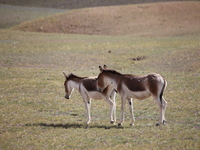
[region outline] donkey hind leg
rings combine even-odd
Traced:
[[[160,110],[159,115],[159,120],[157,124],[155,125],[158,126],[161,124],[165,124],[166,122],[165,115],[165,111],[167,106],[167,102],[165,101],[163,97],[161,97],[161,99],[158,97],[154,97],[154,98],[156,101],[159,107],[159,112]]]
[[[115,99],[116,95],[116,91],[115,93],[114,89],[110,96],[110,98],[112,102],[111,104],[110,102],[111,107],[110,105],[111,108],[110,113],[110,118],[111,122],[109,123],[114,124],[115,124],[116,120],[116,103]]]
[[[132,98],[127,98],[127,99],[129,103],[129,109],[131,117],[131,121],[132,120],[130,124],[130,125],[134,125],[135,119],[133,111],[133,105]]]
[[[162,113],[163,119],[162,123],[165,125],[166,124],[165,113],[167,105],[167,101],[163,98],[165,97],[162,97],[162,111],[163,109]]]
[[[124,121],[124,111],[126,102],[126,98],[121,98],[121,119],[119,123],[118,122],[118,126],[121,126]]]

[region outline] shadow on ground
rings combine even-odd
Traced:
[[[111,129],[113,128],[118,129],[124,129],[124,127],[115,125],[105,126],[107,125],[95,125],[79,124],[75,123],[59,124],[55,124],[51,123],[53,124],[41,123],[38,123],[34,124],[27,124],[24,126],[37,126],[48,127],[59,128],[63,128],[67,129],[72,128],[81,128],[85,129],[94,128]]]

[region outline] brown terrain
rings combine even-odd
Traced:
[[[146,4],[126,5],[117,6],[99,7],[87,8],[68,11],[64,13],[28,22],[23,23],[13,28],[16,30],[36,32],[57,33],[87,34],[104,35],[120,35],[143,36],[175,36],[187,34],[200,34],[200,2],[192,2],[175,2],[153,3]]]
[[[55,0],[33,0],[0,0],[0,4],[4,4],[20,6],[28,6],[35,7],[50,8],[54,8],[69,9],[73,9],[90,7],[109,6],[121,5],[136,4],[150,3],[159,2],[179,1],[189,1],[187,0]],[[195,0],[197,1],[199,0]]]

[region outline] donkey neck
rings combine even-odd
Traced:
[[[115,89],[117,89],[120,82],[121,82],[123,75],[117,72],[118,73],[108,72],[107,73],[107,78],[109,79],[111,86]]]
[[[70,79],[69,84],[72,88],[74,88],[78,90],[79,86],[79,83],[81,83],[76,81],[76,80],[71,80]]]
[[[80,82],[86,77],[79,77],[75,75],[71,74],[71,75],[68,80],[69,80],[71,87],[77,89],[78,91],[79,87]]]

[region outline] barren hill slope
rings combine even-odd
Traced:
[[[23,23],[13,29],[25,31],[41,32],[62,33],[85,34],[108,35],[121,35],[144,36],[170,36],[186,34],[193,34],[200,33],[200,2],[169,2],[167,3],[161,3],[143,4],[133,5],[113,6],[107,7],[89,8],[69,11],[65,13],[50,17],[37,20],[30,22]]]
[[[73,9],[90,7],[109,6],[121,5],[134,4],[140,4],[147,3],[160,2],[179,1],[189,1],[187,0],[55,0],[33,0],[0,0],[0,4],[6,4],[11,5],[35,7],[52,8],[56,8],[69,9]],[[199,0],[195,0],[197,1]]]

